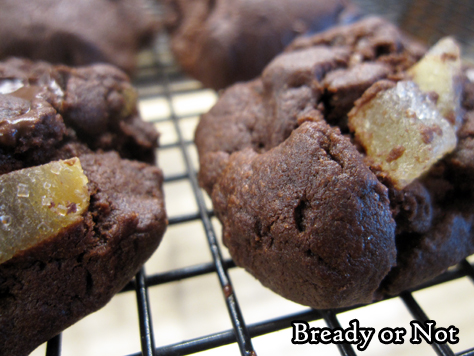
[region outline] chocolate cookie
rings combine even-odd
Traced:
[[[78,69],[26,63],[30,71],[23,71],[18,64],[23,62],[1,63],[2,73],[18,71],[18,76],[9,75],[2,83],[3,91],[10,85],[9,94],[0,94],[0,173],[2,200],[0,207],[0,346],[2,353],[15,356],[27,355],[35,348],[83,317],[105,305],[138,271],[155,250],[160,242],[167,225],[162,189],[163,175],[159,168],[148,163],[124,159],[115,151],[95,150],[105,135],[126,137],[128,130],[119,131],[126,126],[129,115],[119,116],[125,107],[135,115],[132,122],[139,122],[133,98],[123,99],[123,92],[132,89],[122,72],[104,65]],[[94,138],[76,129],[83,121],[91,125],[104,125],[105,129]],[[91,88],[90,84],[94,84],[94,91],[107,93],[89,102],[86,88]],[[122,139],[110,140],[109,150],[115,148],[126,154],[132,151],[123,150]],[[141,123],[135,127],[148,129],[142,135],[158,136],[153,128]],[[139,159],[140,150],[132,153]]]
[[[265,285],[283,296],[296,302],[320,308],[324,308],[370,302],[381,280],[395,263],[394,223],[390,211],[387,190],[370,171],[353,145],[336,130],[321,122],[305,122],[291,133],[287,139],[272,150],[259,154],[248,148],[231,155],[225,169],[212,189],[212,198],[216,212],[223,225],[223,239],[237,265],[243,266]]]
[[[152,124],[144,122],[139,116],[136,102],[137,95],[128,78],[123,72],[112,66],[103,64],[74,68],[60,65],[54,66],[44,62],[36,62],[14,58],[0,63],[0,94],[9,94],[34,104],[40,100],[41,111],[46,112],[49,106],[48,113],[54,117],[55,113],[62,117],[60,125],[67,126],[70,134],[74,134],[81,141],[93,150],[117,150],[123,158],[137,159],[151,163],[155,162],[155,150],[158,144],[158,134]],[[23,129],[32,124],[28,121],[22,121]],[[56,129],[55,134],[63,133],[65,127]],[[50,117],[47,130],[53,130]],[[20,148],[16,143],[12,143],[17,153]],[[37,154],[49,154],[44,149]],[[36,139],[35,144],[46,144]],[[23,147],[21,153],[28,149]],[[45,162],[39,161],[35,164],[40,164]],[[20,156],[19,161],[25,161]],[[38,115],[38,119],[45,115]]]
[[[309,1],[305,0],[293,1],[286,0],[270,1],[222,0],[216,1],[198,0],[167,0],[165,3],[167,28],[171,36],[171,48],[178,62],[185,71],[208,87],[219,89],[226,87],[238,81],[250,80],[260,74],[265,65],[299,34],[319,32],[337,24],[352,22],[360,13],[348,0],[326,1]]]
[[[237,264],[245,268],[266,286],[289,299],[316,308],[334,308],[370,302],[387,294],[394,295],[434,277],[474,251],[474,202],[472,198],[472,152],[471,83],[462,72],[458,79],[464,94],[460,118],[442,118],[457,140],[454,150],[433,164],[430,170],[402,187],[371,158],[369,150],[359,131],[355,131],[357,110],[365,110],[379,94],[403,86],[411,80],[411,70],[425,54],[425,47],[409,39],[393,25],[382,19],[371,17],[350,25],[336,27],[320,34],[298,38],[266,67],[259,78],[247,83],[236,84],[224,91],[215,106],[201,118],[195,137],[200,159],[199,183],[211,195],[216,214],[223,226],[223,240]],[[440,134],[440,128],[434,125],[421,131],[421,144],[432,145]],[[442,101],[434,92],[418,95],[437,114],[436,103]],[[401,145],[386,158],[393,163],[409,154]],[[407,111],[416,120],[418,113]]]
[[[166,218],[161,190],[162,174],[158,168],[142,163],[120,159],[116,153],[111,152],[104,154],[89,154],[80,156],[84,172],[89,181],[88,186],[91,203],[81,220],[29,249],[17,253],[14,257],[0,265],[0,347],[4,353],[13,356],[27,355],[38,346],[88,314],[104,306],[137,272],[141,266],[157,248],[166,227]]]
[[[77,66],[103,62],[115,65],[128,73],[132,73],[136,67],[138,51],[145,46],[149,45],[158,29],[158,24],[152,13],[146,0],[91,0],[78,2],[73,0],[58,0],[34,3],[29,1],[7,0],[0,0],[1,11],[0,16],[0,60],[13,56]]]

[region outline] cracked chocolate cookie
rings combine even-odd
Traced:
[[[370,17],[353,24],[334,28],[316,35],[298,38],[266,67],[259,78],[249,82],[236,84],[224,91],[215,106],[201,118],[195,137],[200,159],[199,182],[212,198],[215,211],[223,227],[223,239],[237,265],[244,267],[263,284],[286,298],[316,308],[335,308],[371,302],[387,295],[393,295],[427,281],[474,252],[473,152],[471,148],[472,135],[473,86],[461,61],[458,47],[452,39],[442,41],[427,52],[424,46],[409,39],[395,26],[380,18]]]
[[[37,155],[54,155],[54,146],[49,151],[45,146],[52,142],[52,136],[61,139],[58,135],[64,135],[66,131],[68,136],[74,136],[93,150],[116,150],[124,158],[136,159],[151,163],[155,162],[155,150],[158,145],[158,134],[152,124],[142,121],[139,115],[137,105],[137,94],[129,79],[123,72],[112,66],[103,64],[74,68],[61,65],[56,66],[43,62],[34,62],[27,60],[14,58],[0,63],[0,94],[8,94],[8,101],[21,101],[25,107],[20,120],[9,121],[16,124],[3,124],[2,129],[18,130],[25,133],[19,140],[15,135],[5,135],[0,139],[5,142],[10,139],[14,141],[5,145],[0,152],[0,160],[7,158],[1,158],[4,150],[8,150],[8,159],[14,165],[15,169],[22,168],[26,159],[31,159]],[[47,132],[39,133],[37,125],[40,121],[44,131],[51,131],[42,139],[34,139],[25,134],[35,128],[34,135],[43,135]],[[45,148],[24,159],[21,155],[28,150],[36,150],[40,145]],[[31,116],[29,107],[36,112],[33,116],[37,122],[33,126],[33,121],[26,119]],[[47,161],[37,160],[36,165]],[[6,101],[7,96],[3,96],[2,101]],[[62,119],[54,118],[58,114]],[[55,125],[52,121],[59,121]]]
[[[238,81],[250,80],[259,75],[264,67],[298,35],[319,32],[337,24],[349,23],[359,16],[359,11],[347,0],[328,1],[286,0],[271,1],[223,0],[214,1],[202,0],[167,0],[165,3],[167,28],[171,37],[171,49],[181,67],[190,75],[202,82],[205,86],[216,89],[222,89]]]
[[[27,355],[35,348],[83,317],[105,305],[138,271],[159,245],[167,225],[162,188],[163,176],[159,168],[148,163],[121,157],[118,152],[148,161],[151,147],[156,147],[157,131],[140,120],[136,110],[135,96],[127,94],[132,88],[123,73],[111,67],[102,65],[77,69],[14,61],[0,64],[1,81],[0,108],[0,188],[2,199],[0,206],[0,348],[3,353],[14,356]],[[143,151],[139,149],[142,137],[146,137]],[[86,132],[94,125],[102,128]],[[97,94],[92,100],[88,93]]]

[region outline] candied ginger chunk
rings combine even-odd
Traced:
[[[423,92],[435,92],[438,96],[437,107],[442,115],[452,121],[456,126],[460,126],[461,117],[460,113],[461,103],[461,94],[462,90],[460,78],[462,65],[461,60],[461,49],[452,37],[446,37],[437,42],[425,55],[421,60],[408,70],[408,73]]]
[[[0,191],[2,198],[0,204],[0,263],[7,261],[18,252],[29,248],[42,241],[47,239],[82,219],[82,214],[88,209],[90,197],[87,187],[88,179],[84,174],[78,157],[63,161],[56,161],[43,165],[12,172],[0,176]]]
[[[365,149],[367,156],[389,176],[397,188],[402,189],[429,169],[437,161],[455,148],[457,141],[454,127],[440,114],[435,105],[429,98],[427,94],[422,92],[415,83],[408,81],[403,81],[391,88],[379,92],[369,100],[361,101],[349,114],[349,124],[357,139]]]

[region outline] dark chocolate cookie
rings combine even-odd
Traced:
[[[251,1],[243,0],[220,0],[216,1],[198,0],[167,0],[165,3],[167,27],[171,37],[171,48],[178,62],[187,73],[199,80],[206,86],[217,90],[239,81],[249,80],[256,77],[270,60],[279,53],[299,34],[319,32],[337,24],[352,22],[359,14],[358,10],[347,0],[328,1],[286,0]]]
[[[333,129],[323,122],[305,122],[291,133],[284,142],[263,154],[259,154],[248,148],[231,155],[225,169],[213,187],[212,198],[217,215],[223,225],[223,239],[237,265],[243,266],[265,285],[288,299],[318,308],[324,308],[370,302],[382,279],[395,263],[394,223],[392,218],[386,189],[364,163],[362,157],[347,138],[343,137],[337,129]]]
[[[0,0],[0,27],[0,59],[5,59],[12,56],[28,58],[34,60],[44,60],[52,63],[76,66],[102,62],[115,65],[128,73],[132,73],[136,67],[138,51],[145,46],[150,44],[158,28],[158,24],[152,13],[146,0],[88,0],[84,1],[64,0],[45,1],[33,3],[29,1],[9,0]]]
[[[120,159],[116,153],[110,152],[105,154],[87,154],[80,157],[84,172],[89,180],[88,187],[91,198],[89,209],[79,222],[31,248],[18,253],[11,259],[0,265],[0,347],[2,354],[16,356],[27,355],[38,346],[88,314],[104,306],[137,272],[141,266],[157,248],[166,227],[166,217],[161,186],[163,180],[161,170],[148,164]]]
[[[33,62],[21,59],[11,59],[0,63],[0,94],[8,94],[35,103],[42,99],[43,103],[38,105],[52,107],[62,118],[64,122],[57,125],[66,125],[79,140],[93,150],[117,150],[123,158],[137,159],[151,163],[155,162],[155,150],[158,145],[158,134],[152,124],[144,122],[139,115],[136,102],[137,95],[128,78],[123,72],[112,66],[103,64],[74,68],[60,65],[54,66],[44,62]],[[23,120],[25,129],[29,125],[28,121]],[[19,150],[17,145],[14,150]],[[42,154],[48,153],[42,150]]]
[[[30,176],[30,172],[20,170],[68,159],[79,159],[87,181],[87,206],[78,212],[75,201],[66,201],[66,205],[59,205],[45,195],[32,206],[35,211],[53,212],[53,218],[58,220],[73,213],[79,214],[72,223],[66,222],[57,230],[43,221],[38,223],[22,204],[33,202],[28,186],[21,184],[7,192],[6,185],[0,187],[2,198],[0,209],[0,353],[15,356],[27,355],[35,348],[86,315],[104,306],[138,271],[159,245],[167,225],[162,188],[163,176],[160,168],[147,163],[123,158],[119,154],[147,160],[156,144],[157,134],[153,127],[141,121],[136,109],[135,95],[125,75],[113,67],[102,65],[73,69],[62,66],[56,67],[43,63],[35,64],[23,61],[12,61],[0,64],[1,82],[0,86],[5,94],[0,94],[0,175],[2,179],[12,173]],[[37,235],[31,236],[34,242],[6,257],[2,248],[11,249],[8,243],[12,232],[25,235],[26,228],[16,232],[9,227],[14,219],[18,219]],[[61,194],[62,184],[53,185],[33,176],[28,180],[57,195]],[[61,170],[50,168],[50,174],[58,175]],[[106,137],[110,138],[107,146],[103,144]]]
[[[334,308],[369,302],[387,294],[394,295],[434,277],[474,251],[474,203],[472,195],[472,156],[471,82],[464,76],[463,108],[465,115],[457,134],[458,143],[454,151],[435,164],[430,171],[403,188],[397,188],[370,159],[348,125],[348,115],[355,105],[362,105],[380,91],[394,87],[398,81],[408,80],[407,70],[420,60],[426,50],[422,45],[409,39],[393,25],[379,18],[368,18],[351,25],[337,27],[313,36],[298,38],[266,67],[259,78],[247,83],[236,84],[224,91],[215,106],[201,118],[195,137],[200,159],[199,182],[212,197],[216,214],[223,224],[224,240],[237,264],[247,269],[265,285],[289,299],[317,308]]]

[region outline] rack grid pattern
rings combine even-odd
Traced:
[[[135,293],[138,312],[141,349],[128,356],[185,355],[207,350],[224,345],[235,344],[241,355],[254,356],[258,354],[251,341],[258,336],[291,327],[292,320],[312,321],[323,320],[329,328],[342,327],[338,316],[342,313],[359,307],[337,310],[315,310],[308,308],[296,313],[276,317],[249,324],[245,322],[229,272],[236,267],[232,260],[223,255],[212,220],[214,215],[207,202],[203,192],[199,187],[196,176],[197,167],[193,162],[193,141],[183,135],[180,122],[188,117],[199,116],[203,112],[194,112],[181,115],[174,110],[173,95],[191,93],[202,89],[196,82],[188,80],[174,63],[169,53],[166,34],[159,38],[148,64],[141,67],[140,72],[135,82],[142,100],[159,96],[165,99],[168,115],[152,122],[170,124],[177,141],[162,145],[159,149],[159,153],[172,149],[179,149],[186,171],[182,173],[165,174],[165,185],[185,181],[190,184],[197,208],[195,212],[173,215],[169,219],[170,227],[194,221],[200,221],[204,230],[211,258],[205,263],[191,265],[163,272],[147,274],[144,267],[121,293]],[[161,285],[174,282],[185,283],[195,277],[205,275],[215,275],[218,280],[232,328],[175,343],[157,347],[155,341],[154,324],[151,317],[151,309],[153,302],[149,296],[149,291]],[[474,4],[471,0],[437,2],[428,0],[422,0],[412,3],[408,0],[388,1],[377,1],[359,0],[358,2],[362,8],[373,13],[381,13],[403,26],[409,32],[432,43],[446,32],[456,34],[469,55],[474,54],[473,43],[468,41],[474,38]],[[411,291],[405,292],[396,298],[401,300],[414,320],[426,321],[430,318],[417,301],[414,292],[453,281],[467,276],[474,283],[474,266],[465,260],[434,280]],[[472,347],[466,350],[455,353],[447,344],[432,344],[433,355],[454,355],[463,356],[474,355],[474,337]],[[61,335],[60,335],[48,342],[46,349],[46,356],[61,356]],[[447,15],[436,21],[430,20],[436,31],[422,27],[427,23],[419,21],[421,16],[425,16],[427,7],[431,9],[430,16],[434,16],[441,11]],[[357,350],[349,344],[342,344],[337,346],[341,355],[358,355]],[[455,18],[462,15],[462,20],[457,27],[451,26]]]

